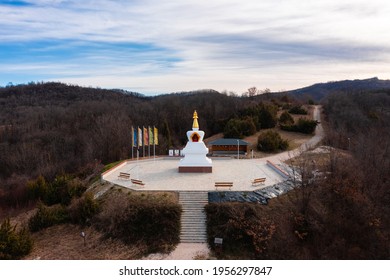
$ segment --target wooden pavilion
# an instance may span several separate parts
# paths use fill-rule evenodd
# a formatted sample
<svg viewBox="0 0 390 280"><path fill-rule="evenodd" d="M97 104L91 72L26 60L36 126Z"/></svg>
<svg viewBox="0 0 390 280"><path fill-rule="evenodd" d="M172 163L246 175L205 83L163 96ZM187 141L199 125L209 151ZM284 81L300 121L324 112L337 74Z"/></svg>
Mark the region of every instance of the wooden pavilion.
<svg viewBox="0 0 390 280"><path fill-rule="evenodd" d="M209 153L212 155L234 155L238 153L241 155L246 155L244 154L248 153L249 143L240 139L225 138L221 138L211 142L208 144L209 148Z"/></svg>

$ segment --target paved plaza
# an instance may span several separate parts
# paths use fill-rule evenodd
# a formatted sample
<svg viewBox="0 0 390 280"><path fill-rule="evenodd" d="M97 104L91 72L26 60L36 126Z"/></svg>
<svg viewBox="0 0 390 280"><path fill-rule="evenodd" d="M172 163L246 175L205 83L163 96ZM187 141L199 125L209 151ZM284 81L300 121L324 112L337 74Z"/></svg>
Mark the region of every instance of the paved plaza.
<svg viewBox="0 0 390 280"><path fill-rule="evenodd" d="M308 141L295 150L281 153L264 158L254 159L212 158L213 162L213 168L212 173L178 173L179 158L169 158L171 157L142 160L132 160L124 162L118 166L102 174L102 179L109 182L128 188L135 190L166 191L215 191L215 182L233 182L233 186L232 191L252 191L276 184L285 180L282 176L267 164L267 159L278 166L282 165L284 161L291 157L295 156L299 153L317 145L324 136L322 125L320 123L316 128L315 135ZM145 183L143 187L132 184L130 179L118 179L119 172L129 173L131 179L138 179ZM266 178L265 184L253 186L251 182L256 178L262 178ZM314 113L314 119L320 122L320 111L318 106L315 106Z"/></svg>
<svg viewBox="0 0 390 280"><path fill-rule="evenodd" d="M265 159L241 159L219 158L213 159L213 173L178 173L179 158L159 158L154 160L136 160L128 161L118 167L103 175L103 179L112 183L135 190L162 191L215 191L215 182L233 182L233 186L232 191L252 191L281 182L284 178L268 166ZM129 173L131 178L142 180L145 185L143 187L132 184L130 180L117 178L120 172ZM266 178L265 184L261 184L256 186L252 186L253 179L262 177Z"/></svg>

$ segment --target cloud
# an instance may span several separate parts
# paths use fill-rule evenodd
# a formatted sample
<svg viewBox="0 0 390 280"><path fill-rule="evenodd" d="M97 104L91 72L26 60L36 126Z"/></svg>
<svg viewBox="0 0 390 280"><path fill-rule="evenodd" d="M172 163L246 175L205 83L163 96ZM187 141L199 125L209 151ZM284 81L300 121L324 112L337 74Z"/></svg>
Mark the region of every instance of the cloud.
<svg viewBox="0 0 390 280"><path fill-rule="evenodd" d="M1 0L0 3L0 5L4 5L15 6L19 7L22 6L29 6L33 4L26 1L19 1L5 0Z"/></svg>
<svg viewBox="0 0 390 280"><path fill-rule="evenodd" d="M375 76L390 75L388 52L390 47L390 24L387 18L390 11L388 2L380 0L364 1L339 1L331 0L307 1L289 0L245 1L222 0L209 1L201 0L175 1L139 0L134 1L116 0L112 1L96 0L74 1L27 0L23 1L0 1L0 84L8 82L8 77L21 80L39 76L43 79L53 78L66 80L89 81L97 86L111 86L113 81L124 87L135 86L153 91L178 91L189 86L233 89L238 91L259 82L267 87L279 87L288 88L300 86L307 80L323 81L328 78L335 80L349 74ZM319 68L328 75L313 74L313 69ZM30 71L35 64L37 69L33 77ZM280 86L276 81L282 78L284 82Z"/></svg>

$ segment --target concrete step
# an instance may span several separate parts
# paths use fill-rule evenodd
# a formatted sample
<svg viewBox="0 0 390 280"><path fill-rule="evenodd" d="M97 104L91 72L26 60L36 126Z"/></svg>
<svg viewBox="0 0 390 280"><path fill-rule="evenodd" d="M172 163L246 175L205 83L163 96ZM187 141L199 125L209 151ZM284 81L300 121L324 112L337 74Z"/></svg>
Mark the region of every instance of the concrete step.
<svg viewBox="0 0 390 280"><path fill-rule="evenodd" d="M203 217L193 217L189 216L191 217L182 217L182 220L183 224L188 223L205 223L206 221L207 220Z"/></svg>
<svg viewBox="0 0 390 280"><path fill-rule="evenodd" d="M187 192L179 192L179 202L182 206L181 229L181 234L180 236L181 242L190 243L188 242L199 243L203 243L207 241L206 224L206 216L204 211L204 207L208 202L208 192L185 191Z"/></svg>
<svg viewBox="0 0 390 280"><path fill-rule="evenodd" d="M186 239L182 239L181 242L184 243L206 243L206 241L202 240L198 240Z"/></svg>
<svg viewBox="0 0 390 280"><path fill-rule="evenodd" d="M204 243L207 242L207 237L205 236L186 236L184 237L185 236L181 237L181 241L185 243L192 243L193 241L197 241L195 242L194 243L200 242Z"/></svg>
<svg viewBox="0 0 390 280"><path fill-rule="evenodd" d="M195 225L199 226L206 227L206 223L204 221L198 222L192 222L186 221L182 223L182 227L183 226L189 227Z"/></svg>
<svg viewBox="0 0 390 280"><path fill-rule="evenodd" d="M199 218L201 219L193 220L186 220L182 219L182 223L183 225L190 224L206 224L205 221L206 223L206 219L204 218Z"/></svg>
<svg viewBox="0 0 390 280"><path fill-rule="evenodd" d="M197 217L191 216L183 217L182 215L182 222L185 223L205 223L206 219L205 217Z"/></svg>
<svg viewBox="0 0 390 280"><path fill-rule="evenodd" d="M184 236L181 236L181 240L197 240L205 242L207 241L207 236L205 235L199 236L201 235L188 235Z"/></svg>
<svg viewBox="0 0 390 280"><path fill-rule="evenodd" d="M206 228L195 228L197 229L192 228L191 230L191 228L183 229L182 227L181 231L181 235L187 234L202 235L206 235L205 232L206 232Z"/></svg>
<svg viewBox="0 0 390 280"><path fill-rule="evenodd" d="M205 235L195 234L188 234L184 235L179 236L183 239L191 239L206 240L207 236L204 234Z"/></svg>
<svg viewBox="0 0 390 280"><path fill-rule="evenodd" d="M200 231L199 229L195 229L191 230L187 229L188 230L182 230L181 236L191 236L189 235L198 236L206 236L206 234L204 233L200 233ZM202 230L201 230L202 232L206 230L204 229Z"/></svg>
<svg viewBox="0 0 390 280"><path fill-rule="evenodd" d="M189 222L185 221L187 222L182 223L182 227L184 227L188 228L194 225L196 225L200 227L205 228L206 226L207 225L203 222L193 223Z"/></svg>

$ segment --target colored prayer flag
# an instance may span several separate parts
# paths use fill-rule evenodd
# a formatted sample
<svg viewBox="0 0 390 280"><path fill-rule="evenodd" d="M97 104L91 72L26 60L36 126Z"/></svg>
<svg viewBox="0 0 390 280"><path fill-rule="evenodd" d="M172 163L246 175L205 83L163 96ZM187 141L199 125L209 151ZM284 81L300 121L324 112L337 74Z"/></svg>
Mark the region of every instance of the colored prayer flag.
<svg viewBox="0 0 390 280"><path fill-rule="evenodd" d="M137 133L137 129L135 129L137 128L133 129L133 147L137 147L138 142Z"/></svg>
<svg viewBox="0 0 390 280"><path fill-rule="evenodd" d="M158 145L158 130L155 126L154 129L154 138L153 136L154 140L154 144L157 145Z"/></svg>
<svg viewBox="0 0 390 280"><path fill-rule="evenodd" d="M153 133L152 129L149 125L148 129L149 131L149 145L153 145L154 144Z"/></svg>
<svg viewBox="0 0 390 280"><path fill-rule="evenodd" d="M149 135L147 129L148 128L143 127L144 139L144 143L145 147L147 145L149 145Z"/></svg>
<svg viewBox="0 0 390 280"><path fill-rule="evenodd" d="M138 146L142 146L142 140L143 140L142 136L142 132L141 128L138 127Z"/></svg>

